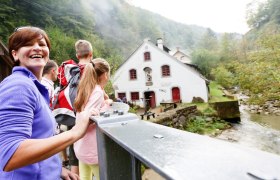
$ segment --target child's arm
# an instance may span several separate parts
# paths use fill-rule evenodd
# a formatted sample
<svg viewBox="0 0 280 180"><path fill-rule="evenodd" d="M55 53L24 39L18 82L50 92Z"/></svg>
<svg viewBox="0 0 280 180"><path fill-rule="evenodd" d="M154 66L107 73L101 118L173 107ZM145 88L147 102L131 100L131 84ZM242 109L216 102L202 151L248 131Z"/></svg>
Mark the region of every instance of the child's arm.
<svg viewBox="0 0 280 180"><path fill-rule="evenodd" d="M105 102L107 106L110 106L112 104L113 100L109 98L108 94L106 93L104 89L103 88Z"/></svg>

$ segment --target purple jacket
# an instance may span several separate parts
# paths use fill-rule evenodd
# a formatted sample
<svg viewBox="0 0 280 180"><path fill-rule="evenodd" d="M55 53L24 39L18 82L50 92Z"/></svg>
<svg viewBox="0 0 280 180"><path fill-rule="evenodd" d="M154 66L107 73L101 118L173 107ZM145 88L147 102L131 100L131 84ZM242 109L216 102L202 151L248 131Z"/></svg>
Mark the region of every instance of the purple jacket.
<svg viewBox="0 0 280 180"><path fill-rule="evenodd" d="M45 160L8 172L4 172L3 170L6 164L19 146L21 142L27 139L38 139L52 137L55 133L55 121L49 108L49 98L47 89L45 88L29 70L23 67L14 67L12 75L4 79L0 86L0 179L11 180L56 180L60 179L61 169L61 162L57 154Z"/></svg>

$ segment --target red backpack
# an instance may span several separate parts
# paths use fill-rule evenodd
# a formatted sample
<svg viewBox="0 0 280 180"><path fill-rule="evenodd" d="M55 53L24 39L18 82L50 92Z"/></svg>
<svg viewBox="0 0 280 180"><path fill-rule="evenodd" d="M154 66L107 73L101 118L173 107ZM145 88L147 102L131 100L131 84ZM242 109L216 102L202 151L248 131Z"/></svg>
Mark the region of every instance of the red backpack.
<svg viewBox="0 0 280 180"><path fill-rule="evenodd" d="M75 112L73 106L74 101L76 97L77 91L77 87L80 79L81 73L81 69L79 65L73 60L68 60L66 61L65 61L59 66L58 71L59 88L55 91L54 101L52 106L53 114L58 124L60 124L68 126L73 126L75 123Z"/></svg>

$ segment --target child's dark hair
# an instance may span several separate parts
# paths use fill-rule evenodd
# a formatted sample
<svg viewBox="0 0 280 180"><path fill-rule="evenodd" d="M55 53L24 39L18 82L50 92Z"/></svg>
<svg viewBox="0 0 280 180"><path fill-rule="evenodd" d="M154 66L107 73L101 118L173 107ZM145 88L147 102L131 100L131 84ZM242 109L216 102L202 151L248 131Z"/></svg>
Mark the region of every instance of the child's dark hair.
<svg viewBox="0 0 280 180"><path fill-rule="evenodd" d="M53 68L57 68L58 67L57 63L53 60L49 60L46 64L43 70L43 75L48 74L52 69Z"/></svg>

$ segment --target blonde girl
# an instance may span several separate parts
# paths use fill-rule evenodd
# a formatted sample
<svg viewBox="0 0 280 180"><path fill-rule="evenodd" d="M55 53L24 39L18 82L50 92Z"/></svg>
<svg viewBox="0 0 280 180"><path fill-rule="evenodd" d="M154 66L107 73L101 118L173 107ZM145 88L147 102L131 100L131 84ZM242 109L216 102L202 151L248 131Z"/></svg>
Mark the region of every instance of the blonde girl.
<svg viewBox="0 0 280 180"><path fill-rule="evenodd" d="M101 58L96 58L86 65L78 87L77 96L75 100L74 107L78 113L84 110L88 110L95 111L98 113L107 109L111 101L110 99L105 100L104 87L108 81L110 76L110 69L109 65L107 61ZM79 161L79 166L80 178L83 180L92 180L93 176L97 179L99 179L99 175L98 156L97 152L96 131L96 125L91 123L88 128L85 136L74 144L74 150Z"/></svg>

